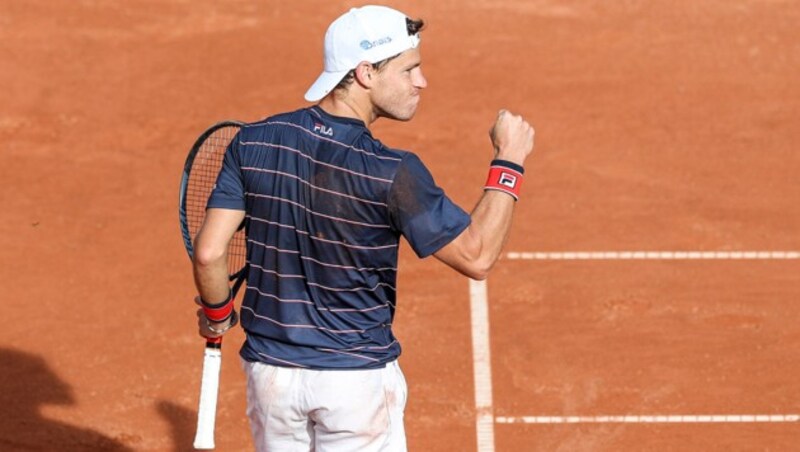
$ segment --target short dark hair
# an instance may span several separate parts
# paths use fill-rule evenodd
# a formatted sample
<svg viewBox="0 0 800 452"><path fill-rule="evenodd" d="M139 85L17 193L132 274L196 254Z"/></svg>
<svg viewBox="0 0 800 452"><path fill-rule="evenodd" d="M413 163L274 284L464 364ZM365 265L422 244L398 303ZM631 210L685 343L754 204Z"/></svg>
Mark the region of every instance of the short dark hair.
<svg viewBox="0 0 800 452"><path fill-rule="evenodd" d="M406 25L409 36L413 36L419 34L425 28L425 22L421 19L413 20L409 18L406 18ZM346 74L345 76L334 89L335 90L344 89L350 86L355 79L355 68ZM376 70L379 71L389 62L399 56L398 54L375 63L372 63L372 67Z"/></svg>

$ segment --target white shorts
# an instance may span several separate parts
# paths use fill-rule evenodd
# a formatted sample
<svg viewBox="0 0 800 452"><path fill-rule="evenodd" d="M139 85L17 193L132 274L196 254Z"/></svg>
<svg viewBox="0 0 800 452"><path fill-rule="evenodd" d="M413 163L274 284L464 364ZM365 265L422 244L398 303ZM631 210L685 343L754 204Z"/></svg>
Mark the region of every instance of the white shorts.
<svg viewBox="0 0 800 452"><path fill-rule="evenodd" d="M303 452L350 451L407 451L403 419L407 396L407 384L397 361L389 363L383 369L359 370L315 370L281 367L243 361L243 367L247 377L247 413L257 451Z"/></svg>

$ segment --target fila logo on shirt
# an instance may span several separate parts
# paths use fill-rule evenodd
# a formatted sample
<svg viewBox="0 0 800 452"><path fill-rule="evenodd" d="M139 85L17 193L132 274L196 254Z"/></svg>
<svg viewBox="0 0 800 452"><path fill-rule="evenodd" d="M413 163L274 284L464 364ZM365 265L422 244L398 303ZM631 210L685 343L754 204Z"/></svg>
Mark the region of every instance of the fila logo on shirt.
<svg viewBox="0 0 800 452"><path fill-rule="evenodd" d="M324 124L320 123L315 123L314 128L314 132L331 137L333 136L333 129L330 127L326 127Z"/></svg>
<svg viewBox="0 0 800 452"><path fill-rule="evenodd" d="M514 175L506 172L502 172L499 178L498 183L502 185L506 186L512 189L516 187L517 181L517 177Z"/></svg>

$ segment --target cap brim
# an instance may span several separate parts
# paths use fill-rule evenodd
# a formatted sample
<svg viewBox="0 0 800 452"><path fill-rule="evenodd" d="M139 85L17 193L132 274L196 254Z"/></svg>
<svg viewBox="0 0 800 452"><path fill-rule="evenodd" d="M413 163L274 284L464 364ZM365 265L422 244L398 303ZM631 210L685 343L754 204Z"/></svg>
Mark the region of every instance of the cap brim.
<svg viewBox="0 0 800 452"><path fill-rule="evenodd" d="M341 81L345 77L349 71L342 71L340 72L323 72L306 92L304 98L310 102L315 102L320 100L330 93Z"/></svg>

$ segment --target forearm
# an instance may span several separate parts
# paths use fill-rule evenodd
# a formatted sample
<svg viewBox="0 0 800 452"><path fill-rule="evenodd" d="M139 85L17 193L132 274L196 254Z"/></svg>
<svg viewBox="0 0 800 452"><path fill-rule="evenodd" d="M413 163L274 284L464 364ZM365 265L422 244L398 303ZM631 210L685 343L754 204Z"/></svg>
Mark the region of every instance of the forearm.
<svg viewBox="0 0 800 452"><path fill-rule="evenodd" d="M510 195L499 191L486 190L471 214L471 223L468 229L473 245L470 258L481 271L488 272L498 259L507 240L512 222L513 213L516 202Z"/></svg>
<svg viewBox="0 0 800 452"><path fill-rule="evenodd" d="M200 335L209 338L219 337L226 331L235 324L236 318L230 298L227 265L224 258L208 262L194 260L194 276L199 295L196 299L196 303L201 307L198 311L198 324Z"/></svg>
<svg viewBox="0 0 800 452"><path fill-rule="evenodd" d="M229 286L226 256L221 257L210 261L194 260L194 278L196 287L200 296L206 303L213 304L217 304L225 301L228 297L230 289Z"/></svg>

